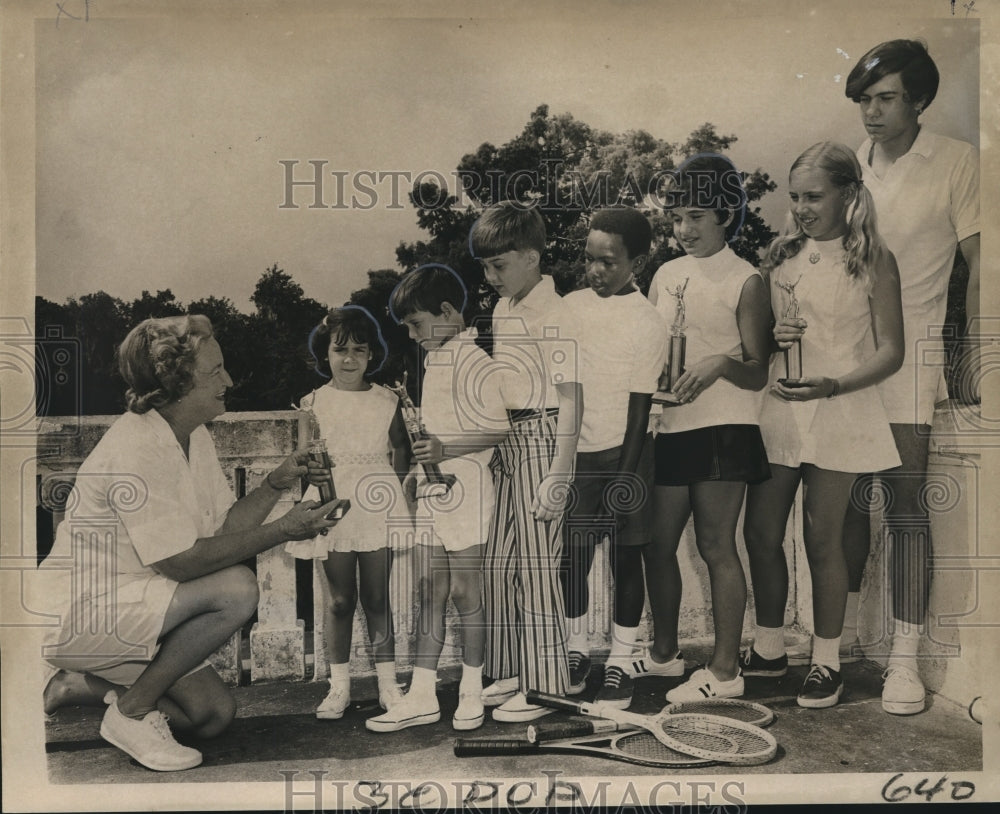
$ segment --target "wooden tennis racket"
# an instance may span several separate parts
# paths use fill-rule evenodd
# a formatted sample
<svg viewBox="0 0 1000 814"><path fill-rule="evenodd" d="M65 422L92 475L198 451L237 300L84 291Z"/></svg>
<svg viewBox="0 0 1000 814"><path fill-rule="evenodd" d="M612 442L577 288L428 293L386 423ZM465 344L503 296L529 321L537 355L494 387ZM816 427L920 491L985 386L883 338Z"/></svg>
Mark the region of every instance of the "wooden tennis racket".
<svg viewBox="0 0 1000 814"><path fill-rule="evenodd" d="M767 726L774 721L774 713L767 707L761 704L740 699L708 699L701 701L694 701L668 705L663 711L673 714L705 714L714 715L762 727ZM526 736L528 741L537 743L623 731L634 731L638 728L632 724L623 724L612 720L597 718L577 718L569 721L541 722L528 726Z"/></svg>
<svg viewBox="0 0 1000 814"><path fill-rule="evenodd" d="M757 726L719 716L685 713L674 713L664 710L655 715L641 715L598 703L577 702L561 697L529 690L526 695L527 702L593 717L607 719L620 724L630 724L646 730L662 744L672 750L708 760L737 765L750 765L764 763L773 758L777 750L777 742L769 733Z"/></svg>
<svg viewBox="0 0 1000 814"><path fill-rule="evenodd" d="M643 729L634 729L620 733L600 734L584 737L542 742L534 742L524 739L457 739L454 744L454 754L458 757L471 757L517 755L537 755L549 753L586 755L644 766L680 768L711 765L714 761L679 752L665 745Z"/></svg>

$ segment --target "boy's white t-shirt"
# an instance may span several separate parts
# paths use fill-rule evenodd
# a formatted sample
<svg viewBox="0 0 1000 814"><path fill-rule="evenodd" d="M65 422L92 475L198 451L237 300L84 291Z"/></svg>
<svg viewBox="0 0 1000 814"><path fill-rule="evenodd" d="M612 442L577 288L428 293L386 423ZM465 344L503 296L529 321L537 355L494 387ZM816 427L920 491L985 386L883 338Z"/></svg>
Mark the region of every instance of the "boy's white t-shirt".
<svg viewBox="0 0 1000 814"><path fill-rule="evenodd" d="M551 276L544 276L526 296L514 304L510 297L501 298L495 307L492 319L494 345L493 358L502 368L501 387L504 404L508 410L558 408L557 384L580 381L575 330L562 297L556 291Z"/></svg>
<svg viewBox="0 0 1000 814"><path fill-rule="evenodd" d="M466 329L437 348L428 352L425 359L425 373L421 394L421 417L429 434L441 437L460 437L465 434L476 435L483 432L504 432L510 427L500 390L502 369L475 342L476 332L471 329ZM460 456L488 463L492 454L492 448ZM449 461L444 461L441 468L446 469Z"/></svg>
<svg viewBox="0 0 1000 814"><path fill-rule="evenodd" d="M895 257L899 272L904 321L905 357L902 369L878 385L891 423L931 424L935 400L946 396L943 377L941 329L946 317L948 286L958 243L980 232L979 177L978 153L972 145L936 134L922 127L909 151L898 159L879 177L867 161L873 145L867 139L856 152L863 169L863 179L875 202L879 232Z"/></svg>
<svg viewBox="0 0 1000 814"><path fill-rule="evenodd" d="M656 309L639 291L602 298L589 288L568 294L564 299L576 328L580 351L580 381L582 385L584 406L578 452L596 452L620 446L624 442L630 393L654 394L666 360L668 326Z"/></svg>

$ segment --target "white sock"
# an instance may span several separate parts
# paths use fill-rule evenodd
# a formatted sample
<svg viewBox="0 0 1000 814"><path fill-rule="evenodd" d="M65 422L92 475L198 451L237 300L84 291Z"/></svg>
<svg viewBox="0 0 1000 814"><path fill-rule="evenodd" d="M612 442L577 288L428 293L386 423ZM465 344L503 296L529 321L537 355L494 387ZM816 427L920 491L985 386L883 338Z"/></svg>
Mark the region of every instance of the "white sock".
<svg viewBox="0 0 1000 814"><path fill-rule="evenodd" d="M611 646L607 664L620 667L624 670L629 666L637 637L638 631L638 626L632 627L626 627L613 623L612 628Z"/></svg>
<svg viewBox="0 0 1000 814"><path fill-rule="evenodd" d="M345 685L349 686L350 682L349 670L350 668L350 662L344 663L329 663L329 679L331 687L339 685Z"/></svg>
<svg viewBox="0 0 1000 814"><path fill-rule="evenodd" d="M848 592L842 634L842 640L847 643L853 642L858 636L858 616L860 597L860 592Z"/></svg>
<svg viewBox="0 0 1000 814"><path fill-rule="evenodd" d="M483 666L473 667L463 663L462 668L462 675L459 686L459 693L473 693L478 697L483 688L482 678Z"/></svg>
<svg viewBox="0 0 1000 814"><path fill-rule="evenodd" d="M784 627L771 628L757 625L754 637L753 648L762 658L770 660L779 658L785 654Z"/></svg>
<svg viewBox="0 0 1000 814"><path fill-rule="evenodd" d="M828 667L839 672L840 668L839 649L841 637L839 636L832 638L824 638L814 635L811 661L812 663Z"/></svg>
<svg viewBox="0 0 1000 814"><path fill-rule="evenodd" d="M408 695L417 696L429 696L434 697L436 687L437 671L428 668L414 667L412 674L411 682Z"/></svg>
<svg viewBox="0 0 1000 814"><path fill-rule="evenodd" d="M389 688L398 687L396 675L396 666L394 661L388 662L376 662L375 666L378 686L381 691Z"/></svg>
<svg viewBox="0 0 1000 814"><path fill-rule="evenodd" d="M920 638L923 632L923 626L893 618L892 641L889 660L889 665L906 667L917 673L917 656Z"/></svg>
<svg viewBox="0 0 1000 814"><path fill-rule="evenodd" d="M567 650L581 652L588 655L590 651L589 644L589 639L587 629L587 613L577 617L566 617L567 629Z"/></svg>

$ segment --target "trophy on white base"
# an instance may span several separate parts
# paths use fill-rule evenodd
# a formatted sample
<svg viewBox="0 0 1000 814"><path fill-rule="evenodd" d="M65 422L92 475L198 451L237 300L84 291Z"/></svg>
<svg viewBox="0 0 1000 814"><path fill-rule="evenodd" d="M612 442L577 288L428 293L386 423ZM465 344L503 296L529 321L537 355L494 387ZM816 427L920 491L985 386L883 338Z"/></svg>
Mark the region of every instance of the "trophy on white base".
<svg viewBox="0 0 1000 814"><path fill-rule="evenodd" d="M406 387L406 373L404 372L403 380L390 388L399 397L403 421L412 444L416 442L427 438L428 434L420 418L419 411L410 397ZM452 473L443 473L438 464L434 463L421 463L424 473L424 479L417 483L416 495L417 499L447 494L458 478Z"/></svg>
<svg viewBox="0 0 1000 814"><path fill-rule="evenodd" d="M668 356L667 363L658 383L658 390L652 397L653 403L668 406L679 404L678 398L671 392L685 369L686 337L684 331L686 316L686 307L684 301L684 295L689 278L685 278L684 282L673 290L668 289L668 293L675 298L676 304L675 317L671 327L668 348Z"/></svg>
<svg viewBox="0 0 1000 814"><path fill-rule="evenodd" d="M801 340L796 340L791 346L783 351L784 355L786 371L786 377L778 381L787 386L795 386L800 384L803 377ZM786 308L783 313L783 319L787 320L797 318L799 314L799 304L795 292L795 288L801 279L801 275L795 282L774 281L776 285L788 295Z"/></svg>
<svg viewBox="0 0 1000 814"><path fill-rule="evenodd" d="M351 502L347 499L338 499L333 479L331 459L325 441L322 437L318 421L312 408L291 406L299 412L298 446L307 448L310 460L320 464L325 471L325 478L316 485L319 491L321 503L337 502L326 516L328 520L340 520L350 508Z"/></svg>

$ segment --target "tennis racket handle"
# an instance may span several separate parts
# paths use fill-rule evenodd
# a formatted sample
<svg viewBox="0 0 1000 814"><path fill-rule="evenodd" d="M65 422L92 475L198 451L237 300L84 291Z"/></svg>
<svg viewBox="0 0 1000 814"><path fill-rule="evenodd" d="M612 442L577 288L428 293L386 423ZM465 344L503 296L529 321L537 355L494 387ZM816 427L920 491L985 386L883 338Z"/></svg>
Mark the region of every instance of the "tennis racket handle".
<svg viewBox="0 0 1000 814"><path fill-rule="evenodd" d="M578 702L571 701L560 696L553 695L533 690L527 690L526 695L527 703L541 705L550 708L573 712L582 712L583 705Z"/></svg>
<svg viewBox="0 0 1000 814"><path fill-rule="evenodd" d="M532 754L537 754L537 745L524 740L496 739L464 739L460 738L455 740L453 749L455 757L494 756Z"/></svg>
<svg viewBox="0 0 1000 814"><path fill-rule="evenodd" d="M618 731L621 726L615 722L601 719L579 721L542 723L528 726L526 736L528 741L535 743L586 736L596 734Z"/></svg>

